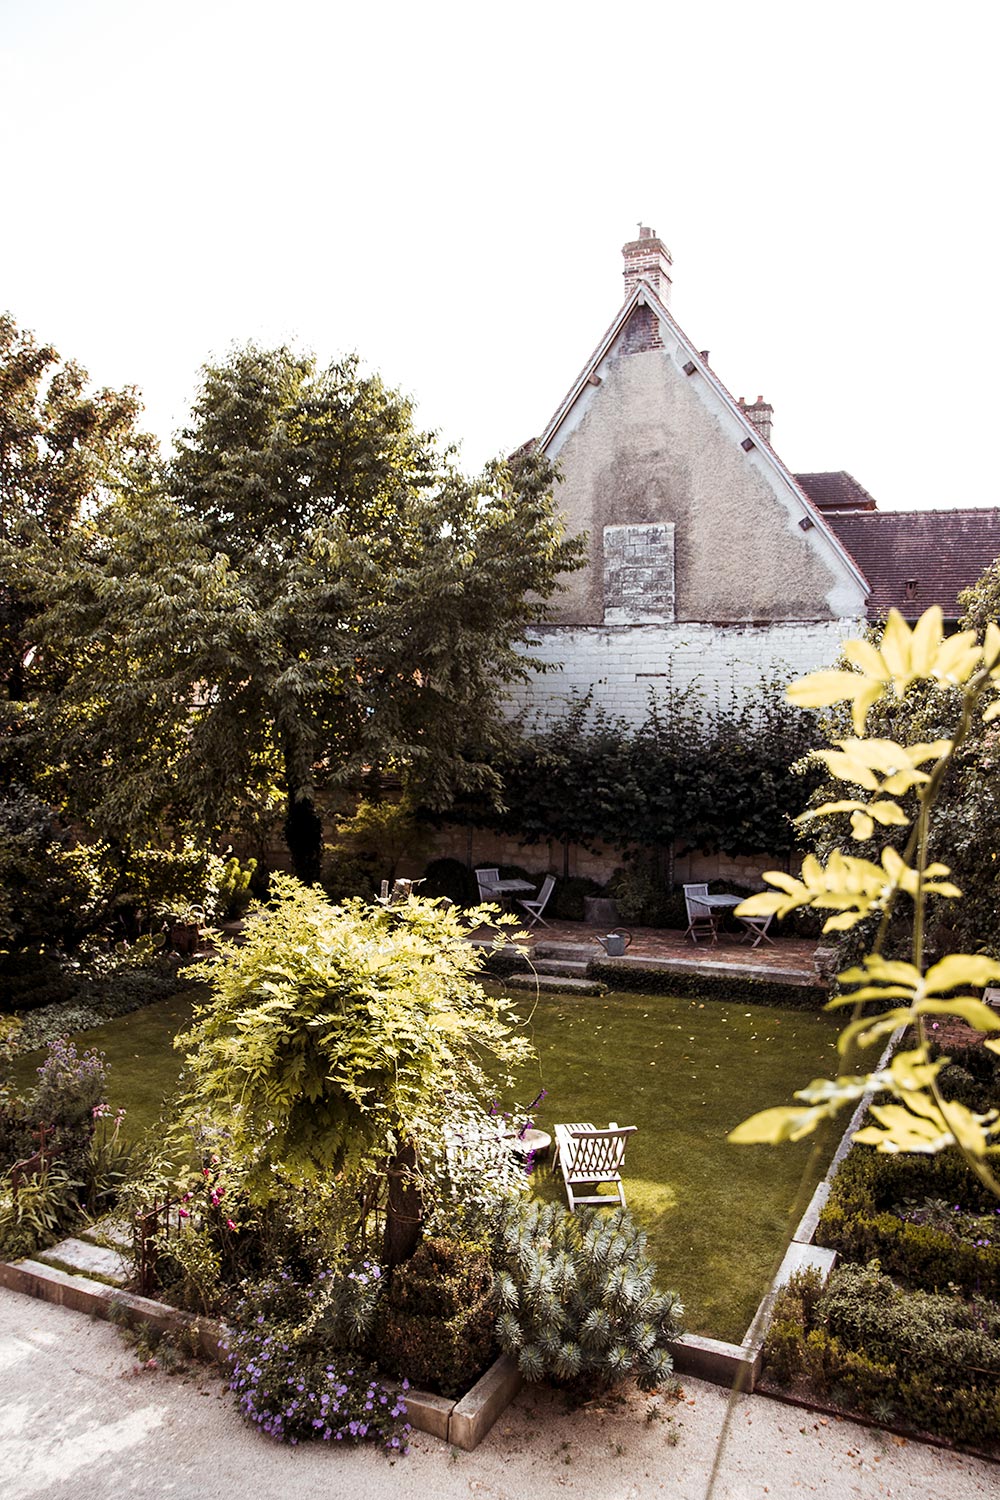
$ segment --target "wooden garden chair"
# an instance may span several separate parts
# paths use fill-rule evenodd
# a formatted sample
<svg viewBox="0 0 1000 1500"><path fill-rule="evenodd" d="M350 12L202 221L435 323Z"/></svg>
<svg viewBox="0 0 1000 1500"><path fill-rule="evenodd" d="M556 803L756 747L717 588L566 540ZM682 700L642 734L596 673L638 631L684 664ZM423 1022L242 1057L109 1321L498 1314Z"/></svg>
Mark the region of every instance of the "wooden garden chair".
<svg viewBox="0 0 1000 1500"><path fill-rule="evenodd" d="M684 935L689 937L697 944L699 937L706 936L714 943L718 942L715 913L710 905L700 902L698 898L708 896L708 883L700 884L687 884L683 886L688 922L688 927Z"/></svg>
<svg viewBox="0 0 1000 1500"><path fill-rule="evenodd" d="M485 903L496 901L498 897L495 887L499 881L499 868L493 867L480 867L475 869L475 877L477 882L480 902Z"/></svg>
<svg viewBox="0 0 1000 1500"><path fill-rule="evenodd" d="M763 916L754 916L748 917L738 916L738 920L746 930L739 941L744 942L753 939L751 946L756 949L763 940L773 946L775 940L769 936L769 929L773 920L774 914L770 913Z"/></svg>
<svg viewBox="0 0 1000 1500"><path fill-rule="evenodd" d="M556 1160L562 1173L570 1210L574 1212L578 1206L627 1207L621 1175L627 1139L638 1127L620 1127L612 1121L607 1129L598 1129L592 1123L558 1124L554 1127ZM599 1193L598 1188L606 1183L614 1189L612 1194Z"/></svg>
<svg viewBox="0 0 1000 1500"><path fill-rule="evenodd" d="M533 927L540 922L542 926L548 928L550 924L543 919L543 913L550 899L556 883L555 877L551 875L546 875L537 897L529 900L518 898L518 904L532 917L527 926Z"/></svg>

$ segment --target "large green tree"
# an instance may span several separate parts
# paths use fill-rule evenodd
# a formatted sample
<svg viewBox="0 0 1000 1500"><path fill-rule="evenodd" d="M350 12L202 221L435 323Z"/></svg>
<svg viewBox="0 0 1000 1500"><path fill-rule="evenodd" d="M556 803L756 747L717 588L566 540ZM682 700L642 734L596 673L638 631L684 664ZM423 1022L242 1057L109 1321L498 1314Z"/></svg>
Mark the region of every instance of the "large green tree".
<svg viewBox="0 0 1000 1500"><path fill-rule="evenodd" d="M33 526L55 542L64 537L86 507L148 471L154 457L153 441L137 429L141 406L135 390L89 390L87 371L74 361L63 361L53 346L39 342L32 333L19 329L10 313L0 314L0 541L9 549L25 545L24 528ZM13 586L10 564L0 570L0 697L8 704L25 700L38 685L29 624L31 609L28 599ZM16 712L7 707L4 717L8 727Z"/></svg>
<svg viewBox="0 0 1000 1500"><path fill-rule="evenodd" d="M75 662L60 690L38 708L50 759L67 803L105 834L151 831L160 819L210 832L284 807L286 835L297 873L307 881L318 877L322 833L315 799L323 787L351 783L364 768L401 770L429 804L444 803L457 788L489 792L495 784L487 759L465 753L472 734L487 749L505 734L501 703L504 687L532 671L522 646L526 631L546 617L545 598L580 554L555 517L550 468L536 458L490 465L478 480L467 480L429 435L416 431L409 402L349 359L320 369L310 357L249 346L206 370L191 424L182 435L163 494L136 489L82 518L57 545L38 529L32 549L18 559L19 584L32 598L39 649Z"/></svg>

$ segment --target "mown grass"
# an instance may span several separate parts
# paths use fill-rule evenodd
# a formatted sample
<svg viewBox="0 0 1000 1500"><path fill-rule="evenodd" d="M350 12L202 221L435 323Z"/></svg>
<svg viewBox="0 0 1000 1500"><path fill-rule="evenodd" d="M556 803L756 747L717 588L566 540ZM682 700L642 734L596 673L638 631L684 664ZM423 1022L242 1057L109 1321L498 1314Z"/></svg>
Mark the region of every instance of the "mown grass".
<svg viewBox="0 0 1000 1500"><path fill-rule="evenodd" d="M556 1121L630 1124L639 1127L629 1144L624 1177L628 1204L648 1233L661 1284L678 1290L686 1304L688 1329L739 1341L774 1270L805 1169L812 1183L823 1173L826 1157L810 1162L810 1145L738 1148L726 1144L726 1132L753 1110L788 1101L794 1089L815 1076L835 1071L836 1020L828 1015L756 1005L628 994L575 998L544 994L535 1001L519 992L515 1004L538 1051L538 1060L520 1073L515 1102L526 1103L543 1087L549 1094L534 1114L539 1128L550 1130ZM182 1056L172 1047L173 1035L189 1026L193 1006L205 993L192 990L76 1036L77 1045L100 1048L108 1060L110 1104L127 1109L127 1133L134 1138L157 1123L181 1072ZM541 1164L533 1176L534 1190L555 1201L562 1197L562 1178ZM18 1060L14 1081L22 1088L30 1086L39 1055Z"/></svg>
<svg viewBox="0 0 1000 1500"><path fill-rule="evenodd" d="M526 1104L543 1086L549 1093L535 1114L538 1127L550 1131L557 1121L638 1126L628 1145L624 1175L627 1204L646 1230L661 1284L679 1291L686 1305L689 1330L739 1342L779 1259L792 1211L801 1215L804 1172L810 1192L824 1172L833 1146L814 1152L808 1142L779 1147L733 1147L726 1142L727 1132L754 1110L789 1102L793 1091L816 1076L835 1074L837 1021L829 1015L767 1006L624 994L580 998L543 995L531 1006L518 1002L538 1051L539 1064L522 1071L518 1098ZM535 1189L547 1198L561 1199L564 1192L561 1175L542 1165L535 1173Z"/></svg>

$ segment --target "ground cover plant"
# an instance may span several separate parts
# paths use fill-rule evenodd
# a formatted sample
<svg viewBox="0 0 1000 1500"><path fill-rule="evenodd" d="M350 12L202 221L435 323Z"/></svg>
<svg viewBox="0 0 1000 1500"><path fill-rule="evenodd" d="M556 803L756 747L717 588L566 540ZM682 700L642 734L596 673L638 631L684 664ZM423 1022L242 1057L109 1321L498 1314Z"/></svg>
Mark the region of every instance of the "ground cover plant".
<svg viewBox="0 0 1000 1500"><path fill-rule="evenodd" d="M836 1269L824 1289L816 1273L800 1273L778 1296L764 1347L764 1368L767 1381L795 1393L862 1413L882 1423L904 1426L978 1448L995 1448L1000 1441L1000 1305L990 1299L903 1289L874 1263L868 1266L846 1264Z"/></svg>

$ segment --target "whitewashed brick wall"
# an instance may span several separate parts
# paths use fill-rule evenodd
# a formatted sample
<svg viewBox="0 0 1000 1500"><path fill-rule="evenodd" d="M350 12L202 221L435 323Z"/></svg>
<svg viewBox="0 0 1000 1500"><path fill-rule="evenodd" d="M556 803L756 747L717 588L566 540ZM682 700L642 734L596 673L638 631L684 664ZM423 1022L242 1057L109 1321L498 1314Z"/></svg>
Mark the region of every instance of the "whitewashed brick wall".
<svg viewBox="0 0 1000 1500"><path fill-rule="evenodd" d="M542 717L559 717L572 699L594 689L594 703L636 724L645 717L651 689L682 691L697 684L709 712L725 711L758 689L762 678L790 679L832 664L843 641L860 630L857 619L843 619L810 624L800 622L717 626L702 622L625 626L553 626L540 629L531 655L556 667L511 692L512 709L537 709Z"/></svg>

